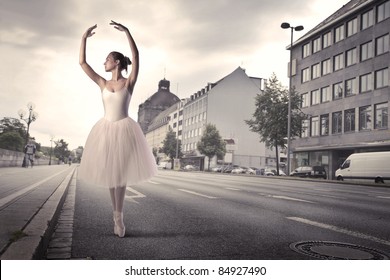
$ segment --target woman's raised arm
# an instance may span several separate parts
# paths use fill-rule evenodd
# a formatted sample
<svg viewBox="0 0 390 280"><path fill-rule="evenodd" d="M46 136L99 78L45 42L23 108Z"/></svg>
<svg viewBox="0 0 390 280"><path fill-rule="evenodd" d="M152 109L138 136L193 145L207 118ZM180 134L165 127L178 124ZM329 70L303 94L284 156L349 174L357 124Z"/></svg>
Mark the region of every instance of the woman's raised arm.
<svg viewBox="0 0 390 280"><path fill-rule="evenodd" d="M111 21L110 25L114 25L114 28L118 29L120 31L124 31L126 35L129 43L132 54L132 69L130 74L126 82L126 86L131 93L133 89L137 80L138 75L139 71L139 54L138 49L134 40L128 29L128 28L121 24L113 21Z"/></svg>
<svg viewBox="0 0 390 280"><path fill-rule="evenodd" d="M105 79L98 75L87 62L86 59L86 44L87 38L92 36L96 33L92 31L97 27L96 23L95 25L87 29L87 31L83 34L81 43L79 59L79 63L82 68L87 75L96 83L98 84L101 89L103 89L105 85Z"/></svg>

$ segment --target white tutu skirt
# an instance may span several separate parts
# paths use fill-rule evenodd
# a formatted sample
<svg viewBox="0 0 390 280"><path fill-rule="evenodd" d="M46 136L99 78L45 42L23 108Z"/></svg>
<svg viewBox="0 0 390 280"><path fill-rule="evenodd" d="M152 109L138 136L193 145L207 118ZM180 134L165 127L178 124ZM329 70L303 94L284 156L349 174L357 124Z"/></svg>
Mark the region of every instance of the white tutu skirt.
<svg viewBox="0 0 390 280"><path fill-rule="evenodd" d="M102 118L93 127L87 139L83 153L78 173L79 179L99 186L105 186L111 188L133 185L140 183L154 176L157 172L156 162L151 150L147 143L139 124L129 117L113 122Z"/></svg>

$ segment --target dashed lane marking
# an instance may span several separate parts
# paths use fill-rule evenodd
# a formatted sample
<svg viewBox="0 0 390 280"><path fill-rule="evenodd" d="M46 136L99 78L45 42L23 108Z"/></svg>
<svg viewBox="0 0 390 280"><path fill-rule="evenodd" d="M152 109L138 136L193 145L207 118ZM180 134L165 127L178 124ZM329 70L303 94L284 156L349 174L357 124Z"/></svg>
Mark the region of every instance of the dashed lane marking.
<svg viewBox="0 0 390 280"><path fill-rule="evenodd" d="M343 233L351 236L360 238L372 241L383 244L389 246L390 246L390 241L382 239L372 236L358 232L353 231L343 228L314 221L298 217L286 217L287 219L302 223L321 228L337 232L339 233Z"/></svg>
<svg viewBox="0 0 390 280"><path fill-rule="evenodd" d="M228 187L227 187L224 189L236 191L240 191L240 189Z"/></svg>
<svg viewBox="0 0 390 280"><path fill-rule="evenodd" d="M177 189L180 191L188 193L199 196L211 199L217 199L217 197L210 196L206 195L196 192L184 189Z"/></svg>
<svg viewBox="0 0 390 280"><path fill-rule="evenodd" d="M311 201L295 198L286 196L274 195L259 193L258 194L265 197L267 197L279 199L294 201L309 203L315 204L316 203Z"/></svg>

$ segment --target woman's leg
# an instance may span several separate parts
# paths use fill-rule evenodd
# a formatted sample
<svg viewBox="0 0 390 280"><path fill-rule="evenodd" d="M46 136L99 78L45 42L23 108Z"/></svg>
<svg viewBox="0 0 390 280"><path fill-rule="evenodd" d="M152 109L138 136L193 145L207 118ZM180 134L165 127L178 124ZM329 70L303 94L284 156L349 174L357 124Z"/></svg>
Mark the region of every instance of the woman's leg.
<svg viewBox="0 0 390 280"><path fill-rule="evenodd" d="M126 189L126 187L116 187L114 192L115 196L115 221L117 228L117 233L119 237L123 237L125 234L125 226L123 220L123 212L124 200Z"/></svg>
<svg viewBox="0 0 390 280"><path fill-rule="evenodd" d="M117 228L116 217L116 201L115 192L115 188L109 188L110 196L112 204L113 214L113 219L115 224L114 227L114 233L117 234L118 234Z"/></svg>

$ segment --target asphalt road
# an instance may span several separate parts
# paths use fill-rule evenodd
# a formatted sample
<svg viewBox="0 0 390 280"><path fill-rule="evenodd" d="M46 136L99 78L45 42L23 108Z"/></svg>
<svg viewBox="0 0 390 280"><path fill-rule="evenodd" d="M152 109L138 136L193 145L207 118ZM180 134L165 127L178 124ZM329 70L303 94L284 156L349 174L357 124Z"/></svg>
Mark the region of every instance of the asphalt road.
<svg viewBox="0 0 390 280"><path fill-rule="evenodd" d="M127 189L125 216L126 234L123 239L114 235L111 205L108 190L77 182L72 247L72 259L219 259L261 259L265 260L282 259L316 259L317 257L293 250L294 246L306 241L335 243L341 246L320 246L315 248L318 253L331 253L338 257L352 253L363 258L370 254L355 248L342 249L345 244L376 250L390 257L390 188L382 188L320 181L290 180L257 176L237 176L206 173L177 172L161 170L158 175L148 182Z"/></svg>
<svg viewBox="0 0 390 280"><path fill-rule="evenodd" d="M0 253L1 255L10 243L10 240L14 240L23 236L22 232L26 235L25 229L36 216L43 206L56 191L66 176L70 174L75 166L70 167L66 165L53 165L51 166L36 166L33 168L23 168L19 167L9 168L0 168ZM45 230L48 221L41 221L44 226L41 230ZM57 207L53 205L53 209Z"/></svg>

